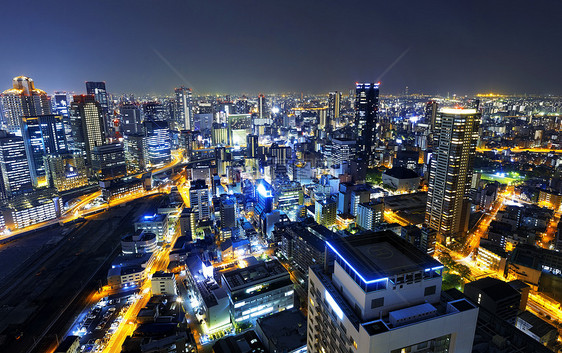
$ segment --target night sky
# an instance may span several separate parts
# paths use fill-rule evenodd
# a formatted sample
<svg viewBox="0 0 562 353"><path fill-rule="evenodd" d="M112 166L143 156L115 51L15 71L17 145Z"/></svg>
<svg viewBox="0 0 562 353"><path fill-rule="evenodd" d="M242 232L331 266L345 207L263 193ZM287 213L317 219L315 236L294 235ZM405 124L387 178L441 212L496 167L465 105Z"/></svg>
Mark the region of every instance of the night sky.
<svg viewBox="0 0 562 353"><path fill-rule="evenodd" d="M382 81L381 93L401 93L407 85L410 93L451 94L469 94L492 91L502 93L562 94L562 0L512 1L493 0L464 1L348 0L344 1L288 0L279 1L215 0L188 1L166 0L104 0L44 1L3 1L1 7L0 90L11 88L11 77L22 74L32 77L38 87L50 93L56 90L85 92L84 81L106 81L109 93L168 94L178 85L192 86L196 93L257 93L288 92L323 93L333 90L348 91L356 81Z"/></svg>

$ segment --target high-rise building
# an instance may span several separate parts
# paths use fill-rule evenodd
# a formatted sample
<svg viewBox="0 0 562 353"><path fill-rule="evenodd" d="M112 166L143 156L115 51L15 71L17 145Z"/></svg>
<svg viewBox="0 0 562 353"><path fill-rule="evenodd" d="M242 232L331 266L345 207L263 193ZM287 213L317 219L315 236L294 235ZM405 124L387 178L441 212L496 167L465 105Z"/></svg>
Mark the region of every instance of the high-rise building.
<svg viewBox="0 0 562 353"><path fill-rule="evenodd" d="M378 140L377 131L377 120L379 105L379 83L356 83L355 112L355 128L359 146L358 151L360 155L364 158L368 166L372 166L374 159L374 155Z"/></svg>
<svg viewBox="0 0 562 353"><path fill-rule="evenodd" d="M341 104L342 92L334 91L329 93L328 101L327 124L326 128L330 127L333 129L338 125L340 117L341 109Z"/></svg>
<svg viewBox="0 0 562 353"><path fill-rule="evenodd" d="M91 165L93 147L100 146L105 143L105 135L103 115L103 111L100 104L93 95L74 95L70 111L70 117L72 132L71 140L69 144L71 151L77 153L81 153L86 160L88 165Z"/></svg>
<svg viewBox="0 0 562 353"><path fill-rule="evenodd" d="M94 96L96 101L99 102L102 111L103 117L103 126L106 137L111 136L113 131L112 116L109 103L110 103L107 92L105 82L86 82L86 94Z"/></svg>
<svg viewBox="0 0 562 353"><path fill-rule="evenodd" d="M48 155L56 155L68 153L68 148L66 140L65 130L62 117L54 115L43 115L31 117L22 117L22 126L21 130L27 156L33 184L35 187L47 185L44 157Z"/></svg>
<svg viewBox="0 0 562 353"><path fill-rule="evenodd" d="M193 130L192 91L190 88L185 88L183 86L175 89L175 116L176 129L181 130Z"/></svg>
<svg viewBox="0 0 562 353"><path fill-rule="evenodd" d="M147 102L142 105L143 110L144 120L150 119L156 121L168 121L169 113L166 108L162 103L158 102Z"/></svg>
<svg viewBox="0 0 562 353"><path fill-rule="evenodd" d="M269 213L273 210L273 203L274 199L273 190L270 184L265 180L261 179L256 181L256 199L255 214L258 215Z"/></svg>
<svg viewBox="0 0 562 353"><path fill-rule="evenodd" d="M259 145L258 144L258 137L257 135L249 134L246 138L246 157L249 158L257 158Z"/></svg>
<svg viewBox="0 0 562 353"><path fill-rule="evenodd" d="M357 222L358 226L364 229L369 230L374 230L376 225L384 222L384 211L385 209L383 201L379 201L371 200L371 201L358 204L357 211Z"/></svg>
<svg viewBox="0 0 562 353"><path fill-rule="evenodd" d="M385 231L334 239L327 241L327 259L332 259L332 264L326 263L324 267L309 266L307 345L307 351L312 353L329 352L372 352L389 353L412 352L471 353L479 309L465 299L447 300L441 298L441 289L443 265L390 231Z"/></svg>
<svg viewBox="0 0 562 353"><path fill-rule="evenodd" d="M141 172L145 171L149 162L148 160L147 141L147 137L143 134L131 134L126 136L124 140L125 157L129 168L134 171Z"/></svg>
<svg viewBox="0 0 562 353"><path fill-rule="evenodd" d="M1 179L0 188L0 198L3 199L12 197L32 190L32 182L23 138L0 130L0 175Z"/></svg>
<svg viewBox="0 0 562 353"><path fill-rule="evenodd" d="M147 117L144 122L147 140L146 144L147 150L148 161L151 166L160 166L170 162L171 160L171 139L167 121L158 121Z"/></svg>
<svg viewBox="0 0 562 353"><path fill-rule="evenodd" d="M326 227L330 227L334 225L336 221L337 202L330 198L331 199L316 200L315 205L315 220L317 223Z"/></svg>
<svg viewBox="0 0 562 353"><path fill-rule="evenodd" d="M475 109L443 108L437 112L434 130L434 148L431 165L426 212L426 222L429 226L437 231L437 237L439 241L448 241L452 238L463 237L467 233L470 208L470 191L478 132L480 121L480 113Z"/></svg>
<svg viewBox="0 0 562 353"><path fill-rule="evenodd" d="M113 179L123 177L127 175L127 168L125 156L124 147L122 143L115 143L113 144L107 144L99 146L95 146L92 152L93 156L92 163L92 169L95 175L102 179Z"/></svg>
<svg viewBox="0 0 562 353"><path fill-rule="evenodd" d="M122 135L127 136L131 134L138 134L143 132L143 129L141 113L139 106L135 104L125 104L119 108L121 118L120 121L120 131Z"/></svg>
<svg viewBox="0 0 562 353"><path fill-rule="evenodd" d="M10 133L20 134L21 124L21 117L27 116L46 115L52 113L50 98L43 90L35 88L34 82L31 78L23 76L18 76L13 79L13 88L3 92L0 98L2 109L2 123Z"/></svg>
<svg viewBox="0 0 562 353"><path fill-rule="evenodd" d="M258 97L258 119L264 119L268 117L267 114L267 110L266 99L264 95L262 94L261 93Z"/></svg>
<svg viewBox="0 0 562 353"><path fill-rule="evenodd" d="M223 195L227 197L221 197L219 206L220 214L220 228L231 228L236 226L236 199L233 197Z"/></svg>
<svg viewBox="0 0 562 353"><path fill-rule="evenodd" d="M196 220L208 219L210 216L210 207L211 205L210 200L209 189L204 180L199 179L192 182L189 191L189 195L190 207L196 214Z"/></svg>

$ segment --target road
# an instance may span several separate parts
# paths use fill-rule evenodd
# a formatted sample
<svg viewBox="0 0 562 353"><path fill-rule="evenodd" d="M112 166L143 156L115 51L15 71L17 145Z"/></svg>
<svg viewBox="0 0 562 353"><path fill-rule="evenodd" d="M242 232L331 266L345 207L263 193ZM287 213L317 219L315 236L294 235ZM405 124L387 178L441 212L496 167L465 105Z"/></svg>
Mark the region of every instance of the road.
<svg viewBox="0 0 562 353"><path fill-rule="evenodd" d="M145 282L140 289L140 296L129 308L124 316L123 320L108 342L102 353L121 352L121 347L127 336L130 336L134 331L136 327L136 318L141 309L147 304L151 297L151 281L149 277ZM148 277L158 271L164 271L167 269L169 262L169 254L173 246L164 246L159 252L155 254L156 258L152 265L146 270ZM179 228L178 226L170 244L174 244L180 234Z"/></svg>

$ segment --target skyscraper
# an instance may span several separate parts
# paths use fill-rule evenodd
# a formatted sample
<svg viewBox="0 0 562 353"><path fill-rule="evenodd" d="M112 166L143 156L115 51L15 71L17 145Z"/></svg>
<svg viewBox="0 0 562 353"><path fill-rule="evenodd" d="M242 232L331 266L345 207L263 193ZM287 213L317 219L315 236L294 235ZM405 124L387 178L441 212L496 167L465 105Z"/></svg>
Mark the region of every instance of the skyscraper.
<svg viewBox="0 0 562 353"><path fill-rule="evenodd" d="M342 93L337 91L329 92L328 103L328 109L327 124L326 128L330 127L335 128L338 124L341 110L340 106L341 102Z"/></svg>
<svg viewBox="0 0 562 353"><path fill-rule="evenodd" d="M176 129L181 130L193 130L193 122L192 99L192 90L189 88L181 87L175 89L175 98L176 96L175 105L175 117Z"/></svg>
<svg viewBox="0 0 562 353"><path fill-rule="evenodd" d="M35 187L47 184L44 157L48 155L56 155L68 153L68 149L62 116L50 115L40 115L42 116L26 117L22 117L22 127L21 129L27 156L33 184Z"/></svg>
<svg viewBox="0 0 562 353"><path fill-rule="evenodd" d="M471 184L480 117L480 113L475 109L441 108L436 115L434 130L434 148L430 171L427 205L426 210L426 223L437 232L437 237L441 242L464 236L467 232L470 208L469 192Z"/></svg>
<svg viewBox="0 0 562 353"><path fill-rule="evenodd" d="M103 117L103 126L106 137L108 137L112 134L113 128L111 112L109 104L109 99L107 93L105 82L86 82L86 90L88 95L93 95L98 103L99 102L102 111Z"/></svg>
<svg viewBox="0 0 562 353"><path fill-rule="evenodd" d="M189 191L189 197L190 207L196 214L196 219L199 220L204 219L208 219L210 215L210 202L209 189L204 180L199 179L192 182Z"/></svg>
<svg viewBox="0 0 562 353"><path fill-rule="evenodd" d="M374 159L374 154L378 139L377 132L377 119L379 103L379 83L356 83L355 112L355 124L356 134L358 141L358 149L359 155L363 157L368 166L372 166Z"/></svg>
<svg viewBox="0 0 562 353"><path fill-rule="evenodd" d="M34 82L31 78L23 76L18 76L13 79L13 88L5 91L1 94L2 116L2 122L8 131L19 135L21 127L21 117L27 116L44 115L51 114L51 106L50 97L42 90L34 88Z"/></svg>
<svg viewBox="0 0 562 353"><path fill-rule="evenodd" d="M385 231L335 239L326 242L326 263L324 267L314 266L309 267L307 344L307 351L313 353L331 352L384 353L419 352L448 353L471 353L478 314L478 309L466 299L448 300L441 298L441 289L443 265L390 231Z"/></svg>
<svg viewBox="0 0 562 353"><path fill-rule="evenodd" d="M148 160L151 166L158 166L163 165L171 161L171 144L170 133L167 121L157 121L147 118L144 122L147 140L146 144Z"/></svg>
<svg viewBox="0 0 562 353"><path fill-rule="evenodd" d="M75 95L71 104L70 115L72 134L71 140L69 144L72 151L82 154L87 161L90 167L91 164L93 146L100 146L105 143L105 134L102 108L100 104L93 95Z"/></svg>
<svg viewBox="0 0 562 353"><path fill-rule="evenodd" d="M258 137L257 135L249 134L246 138L247 143L246 144L246 157L249 158L257 158L258 152Z"/></svg>
<svg viewBox="0 0 562 353"><path fill-rule="evenodd" d="M0 130L0 198L3 199L12 197L32 190L32 183L23 138Z"/></svg>
<svg viewBox="0 0 562 353"><path fill-rule="evenodd" d="M143 128L142 123L141 112L137 104L124 104L119 108L121 118L120 121L120 131L122 135L127 136L133 134L137 134L142 133Z"/></svg>
<svg viewBox="0 0 562 353"><path fill-rule="evenodd" d="M259 119L263 119L267 118L267 112L266 99L264 95L262 94L261 93L258 97L258 117Z"/></svg>

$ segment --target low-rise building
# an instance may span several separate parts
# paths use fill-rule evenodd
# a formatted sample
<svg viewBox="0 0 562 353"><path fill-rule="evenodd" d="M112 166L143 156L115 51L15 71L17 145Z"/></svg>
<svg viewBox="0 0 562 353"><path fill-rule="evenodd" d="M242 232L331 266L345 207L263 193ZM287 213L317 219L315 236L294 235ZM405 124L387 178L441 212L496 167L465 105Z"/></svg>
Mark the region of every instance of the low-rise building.
<svg viewBox="0 0 562 353"><path fill-rule="evenodd" d="M407 168L401 167L394 167L387 170L382 174L382 181L385 186L399 192L413 192L419 189L420 183L420 178L418 174L412 170Z"/></svg>
<svg viewBox="0 0 562 353"><path fill-rule="evenodd" d="M167 214L157 214L155 213L142 216L134 225L135 231L142 230L156 234L159 243L164 242L168 233L168 227L169 227Z"/></svg>
<svg viewBox="0 0 562 353"><path fill-rule="evenodd" d="M492 243L481 240L480 245L477 251L477 256L476 258L477 262L490 269L496 271L503 274L506 269L507 260L508 256L503 247L496 245Z"/></svg>
<svg viewBox="0 0 562 353"><path fill-rule="evenodd" d="M294 292L293 285L288 271L276 260L265 262L261 262L251 266L222 273L222 282L227 292L230 302L230 309L233 321L242 322L292 308L294 307Z"/></svg>
<svg viewBox="0 0 562 353"><path fill-rule="evenodd" d="M365 203L358 204L357 221L357 225L362 228L368 230L373 230L376 225L384 221L384 202L380 200L372 200Z"/></svg>
<svg viewBox="0 0 562 353"><path fill-rule="evenodd" d="M557 328L551 325L545 321L531 313L526 310L517 316L516 327L525 333L544 345L551 344L557 341L558 336L558 332Z"/></svg>
<svg viewBox="0 0 562 353"><path fill-rule="evenodd" d="M160 271L153 274L151 279L152 293L154 295L177 295L177 289L175 275L172 273L167 273Z"/></svg>
<svg viewBox="0 0 562 353"><path fill-rule="evenodd" d="M142 229L137 229L133 234L129 234L125 236L121 239L121 243L122 249L123 254L136 254L153 253L157 251L158 247L157 241L158 241L156 233L149 232Z"/></svg>
<svg viewBox="0 0 562 353"><path fill-rule="evenodd" d="M256 323L255 329L258 336L268 351L273 352L299 353L306 352L307 337L306 332L307 324L306 317L298 310L292 309L258 319Z"/></svg>
<svg viewBox="0 0 562 353"><path fill-rule="evenodd" d="M53 189L45 189L28 194L20 195L5 201L0 205L0 212L3 219L4 227L11 230L19 229L39 223L55 219L61 215L62 205L62 201Z"/></svg>
<svg viewBox="0 0 562 353"><path fill-rule="evenodd" d="M508 283L498 279L490 277L487 277L465 284L464 290L464 294L475 303L501 318L512 324L515 324L516 319L521 300L521 294Z"/></svg>

